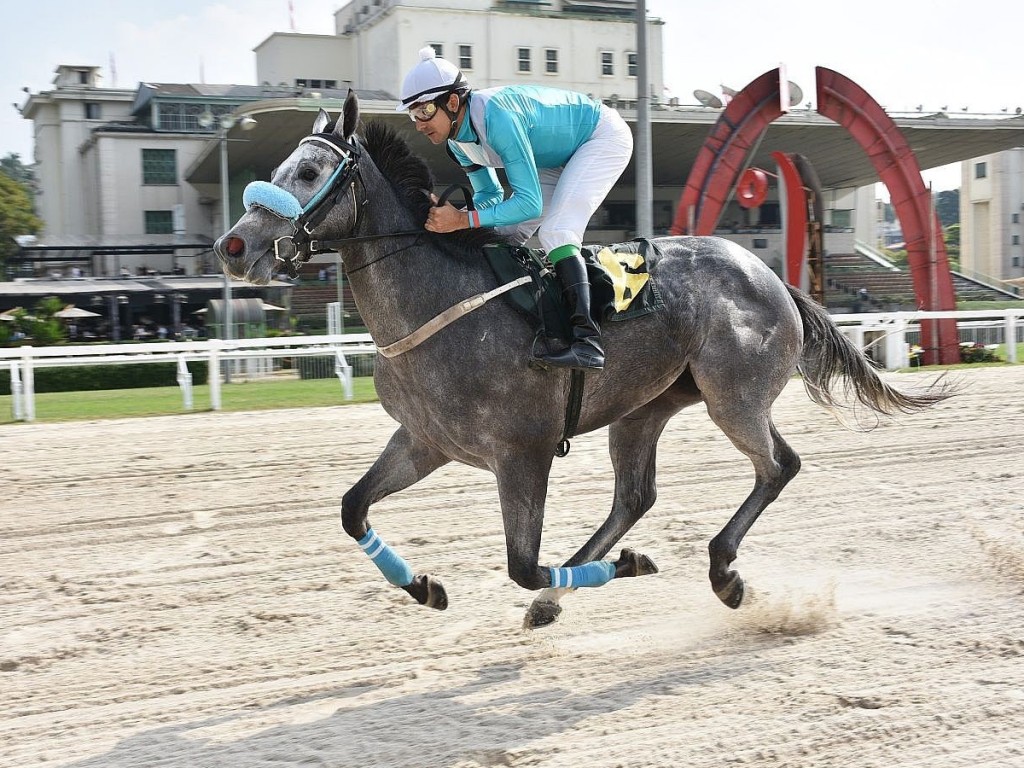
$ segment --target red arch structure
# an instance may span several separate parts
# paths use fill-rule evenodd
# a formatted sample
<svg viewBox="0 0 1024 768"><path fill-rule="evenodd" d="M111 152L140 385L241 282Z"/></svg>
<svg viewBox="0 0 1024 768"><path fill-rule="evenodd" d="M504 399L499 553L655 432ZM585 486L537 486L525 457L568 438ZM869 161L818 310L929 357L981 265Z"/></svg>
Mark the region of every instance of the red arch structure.
<svg viewBox="0 0 1024 768"><path fill-rule="evenodd" d="M892 121L876 101L853 81L827 68L816 68L818 112L845 127L866 152L882 181L886 184L904 232L913 284L919 308L930 310L955 309L955 297L943 239L914 154ZM712 235L723 209L736 186L748 158L769 125L783 113L780 101L780 70L775 68L757 78L737 94L720 116L700 152L688 178L670 230L672 234ZM959 363L959 342L954 319L925 322L922 327L922 345L925 349L924 363Z"/></svg>
<svg viewBox="0 0 1024 768"><path fill-rule="evenodd" d="M865 151L879 176L888 189L907 244L908 261L919 308L927 310L955 310L955 296L942 231L934 212L930 193L924 184L916 157L893 121L870 95L850 79L830 69L816 67L817 111L846 128ZM925 351L924 363L960 363L959 342L954 319L946 319L922 323L922 346Z"/></svg>
<svg viewBox="0 0 1024 768"><path fill-rule="evenodd" d="M720 216L746 165L746 159L772 121L781 116L779 80L779 68L762 74L733 97L711 130L692 167L670 230L673 235L687 234L708 235L713 233Z"/></svg>

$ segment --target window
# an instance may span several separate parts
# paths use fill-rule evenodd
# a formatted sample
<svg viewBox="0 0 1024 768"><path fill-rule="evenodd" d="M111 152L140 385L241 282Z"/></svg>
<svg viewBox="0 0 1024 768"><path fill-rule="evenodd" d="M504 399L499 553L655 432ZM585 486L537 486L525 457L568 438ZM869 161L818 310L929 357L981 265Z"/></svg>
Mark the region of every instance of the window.
<svg viewBox="0 0 1024 768"><path fill-rule="evenodd" d="M1021 260L1019 256L1016 256L1012 257L1012 266L1015 267L1019 267L1021 264Z"/></svg>
<svg viewBox="0 0 1024 768"><path fill-rule="evenodd" d="M627 58L627 75L634 78L638 76L638 55L634 52L629 52L626 54Z"/></svg>
<svg viewBox="0 0 1024 768"><path fill-rule="evenodd" d="M757 249L768 249L768 242L767 238L753 238L752 243L752 248Z"/></svg>
<svg viewBox="0 0 1024 768"><path fill-rule="evenodd" d="M982 179L987 177L987 163L983 162L975 163L975 179Z"/></svg>
<svg viewBox="0 0 1024 768"><path fill-rule="evenodd" d="M831 222L832 226L842 228L848 228L852 226L852 211L848 209L834 209L831 213Z"/></svg>
<svg viewBox="0 0 1024 768"><path fill-rule="evenodd" d="M145 234L173 234L173 211L167 210L144 211L145 221Z"/></svg>
<svg viewBox="0 0 1024 768"><path fill-rule="evenodd" d="M558 74L558 51L555 49L545 49L545 71L550 74Z"/></svg>
<svg viewBox="0 0 1024 768"><path fill-rule="evenodd" d="M605 51L600 53L601 61L601 76L614 76L613 53Z"/></svg>
<svg viewBox="0 0 1024 768"><path fill-rule="evenodd" d="M1013 235L1011 244L1014 245L1019 245L1020 243L1020 236L1018 235Z"/></svg>
<svg viewBox="0 0 1024 768"><path fill-rule="evenodd" d="M517 71L527 73L531 72L531 50L528 48L517 48Z"/></svg>
<svg viewBox="0 0 1024 768"><path fill-rule="evenodd" d="M176 166L176 152L172 149L142 149L142 160L143 184L150 185L172 185L177 183Z"/></svg>
<svg viewBox="0 0 1024 768"><path fill-rule="evenodd" d="M296 78L295 83L296 87L304 88L307 87L307 80L303 78Z"/></svg>
<svg viewBox="0 0 1024 768"><path fill-rule="evenodd" d="M462 70L473 70L472 55L472 45L459 45L459 68Z"/></svg>
<svg viewBox="0 0 1024 768"><path fill-rule="evenodd" d="M434 49L436 57L443 58L443 44L437 43L428 43L429 46Z"/></svg>
<svg viewBox="0 0 1024 768"><path fill-rule="evenodd" d="M1020 223L1019 222L1019 215L1018 213L1014 213L1011 217L1011 223L1016 224Z"/></svg>
<svg viewBox="0 0 1024 768"><path fill-rule="evenodd" d="M101 119L101 105L98 103L91 103L87 102L84 104L85 116L86 119Z"/></svg>
<svg viewBox="0 0 1024 768"><path fill-rule="evenodd" d="M202 103L168 102L160 101L155 106L155 112L156 128L161 131L186 132L197 132L208 133L217 130L217 121L222 115L230 114L239 104L216 103L218 104ZM199 120L203 114L208 112L215 117L215 125L205 128L199 125Z"/></svg>
<svg viewBox="0 0 1024 768"><path fill-rule="evenodd" d="M324 87L327 89L337 89L337 81L335 80L329 79L324 81Z"/></svg>
<svg viewBox="0 0 1024 768"><path fill-rule="evenodd" d="M309 86L312 88L317 88L317 89L322 87L322 80L318 79L311 79L309 82Z"/></svg>

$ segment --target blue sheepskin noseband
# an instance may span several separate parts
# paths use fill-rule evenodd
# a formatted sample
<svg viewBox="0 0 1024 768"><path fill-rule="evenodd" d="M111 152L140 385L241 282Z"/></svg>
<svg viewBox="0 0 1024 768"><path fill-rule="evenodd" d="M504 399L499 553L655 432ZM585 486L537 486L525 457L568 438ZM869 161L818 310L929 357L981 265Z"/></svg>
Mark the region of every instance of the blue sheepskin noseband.
<svg viewBox="0 0 1024 768"><path fill-rule="evenodd" d="M302 206L293 194L267 181L253 181L246 186L243 193L243 203L246 211L250 211L255 206L261 207L282 218L293 222L297 220L303 212Z"/></svg>

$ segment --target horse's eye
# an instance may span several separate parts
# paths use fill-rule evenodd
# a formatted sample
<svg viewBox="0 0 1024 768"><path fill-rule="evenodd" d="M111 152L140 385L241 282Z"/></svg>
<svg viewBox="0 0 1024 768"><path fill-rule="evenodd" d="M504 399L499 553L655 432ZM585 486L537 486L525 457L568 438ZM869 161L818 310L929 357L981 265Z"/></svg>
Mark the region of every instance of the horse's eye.
<svg viewBox="0 0 1024 768"><path fill-rule="evenodd" d="M303 169L299 174L302 181L308 182L312 182L316 180L318 176L317 171L311 168Z"/></svg>

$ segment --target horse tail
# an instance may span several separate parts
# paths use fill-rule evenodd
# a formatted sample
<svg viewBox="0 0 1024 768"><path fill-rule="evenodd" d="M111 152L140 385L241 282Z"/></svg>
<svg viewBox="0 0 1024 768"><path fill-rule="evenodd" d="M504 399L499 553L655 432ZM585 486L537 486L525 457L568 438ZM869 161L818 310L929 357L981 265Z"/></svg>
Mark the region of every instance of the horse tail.
<svg viewBox="0 0 1024 768"><path fill-rule="evenodd" d="M879 414L891 415L919 411L951 397L955 392L955 386L940 378L920 391L903 392L887 384L879 375L874 365L839 329L825 309L803 292L787 284L787 288L799 311L804 329L804 344L798 369L802 375L805 388L810 398L822 407L834 412L853 401L858 402Z"/></svg>

